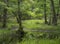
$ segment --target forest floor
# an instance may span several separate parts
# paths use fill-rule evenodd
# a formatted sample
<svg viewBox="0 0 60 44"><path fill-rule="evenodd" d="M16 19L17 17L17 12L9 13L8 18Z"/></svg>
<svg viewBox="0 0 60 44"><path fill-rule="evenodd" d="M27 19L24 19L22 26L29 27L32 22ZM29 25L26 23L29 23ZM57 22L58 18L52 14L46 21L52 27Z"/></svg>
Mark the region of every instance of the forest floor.
<svg viewBox="0 0 60 44"><path fill-rule="evenodd" d="M46 25L46 24L44 24L44 20L24 20L24 21L22 21L23 28L25 32L27 32L27 38L24 38L23 41L19 43L18 41L17 43L14 42L14 43L13 42L11 44L60 44L59 40L60 41L60 38L59 39L51 39L51 40L50 39L39 39L39 38L35 38L33 36L31 37L31 34L35 35L35 37L41 34L42 35L42 34L47 32L47 33L52 33L53 34L53 33L57 33L58 34L59 33L60 34L59 30L60 31L60 23L58 22L58 25L57 26L53 26L53 25ZM8 44L9 39L11 38L11 33L13 35L15 33L15 31L17 31L18 30L18 24L15 19L15 21L9 21L7 25L8 25L8 28L4 29L3 28L0 28L0 42L2 44L2 42L5 42L6 44ZM5 39L7 40L5 41ZM28 37L30 37L28 38ZM3 39L3 38L5 38ZM14 36L15 36L15 35ZM10 44L10 43L9 44Z"/></svg>
<svg viewBox="0 0 60 44"><path fill-rule="evenodd" d="M33 30L38 29L45 30L49 29L52 30L52 29L56 30L56 29L60 30L60 25L59 21L57 26L49 25L44 24L44 20L23 20L22 23L24 29ZM12 20L10 20L7 25L8 25L8 28L15 29L19 28L18 27L18 22L17 24L16 20L10 21Z"/></svg>

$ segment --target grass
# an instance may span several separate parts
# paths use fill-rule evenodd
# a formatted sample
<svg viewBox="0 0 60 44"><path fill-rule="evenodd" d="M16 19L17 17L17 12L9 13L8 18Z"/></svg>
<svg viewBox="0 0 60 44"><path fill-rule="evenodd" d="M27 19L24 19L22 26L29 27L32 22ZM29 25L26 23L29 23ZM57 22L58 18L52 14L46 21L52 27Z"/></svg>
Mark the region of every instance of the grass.
<svg viewBox="0 0 60 44"><path fill-rule="evenodd" d="M45 29L43 30L48 29L49 29L52 30L50 29L60 30L60 24L56 26L50 25L48 25L44 24L44 20L26 20L24 21L23 22L23 27L29 29Z"/></svg>
<svg viewBox="0 0 60 44"><path fill-rule="evenodd" d="M57 30L59 31L60 29L60 24L56 26L50 25L48 25L44 24L44 20L24 20L26 21L22 21L23 28L26 28L28 30L39 30L37 29L41 30L39 29L44 30L48 30L46 29L50 30L54 30L52 29ZM44 33L36 32L27 32L27 38L24 38L22 42L19 43L19 42L12 43L14 42L10 43L12 44L60 44L59 40L60 42L60 39L51 39L53 40L47 39L38 39L40 38L36 39L37 38L33 39L28 38L28 35L29 37L31 33L35 35L36 36L40 35L38 34L42 34ZM3 40L3 36L8 35L4 38L8 38L6 42L8 42L9 36L11 37L9 34L14 32L16 30L10 30L12 27L17 26L18 28L18 23L14 21L16 21L17 20L13 21L11 23L11 21L7 23L8 27L9 28L4 29L0 29L0 41L2 37ZM24 29L24 31L25 31L25 30ZM1 37L1 35L2 35L2 36ZM15 38L14 37L14 39L15 39Z"/></svg>
<svg viewBox="0 0 60 44"><path fill-rule="evenodd" d="M27 40L20 42L22 43L16 43L19 44L60 44L59 40L60 42L60 40L56 39L57 40L52 39L54 40L44 39L34 39L36 40L31 39L27 39Z"/></svg>
<svg viewBox="0 0 60 44"><path fill-rule="evenodd" d="M17 37L15 37L16 35L15 30L11 30L5 29L6 30L3 29L1 30L0 31L0 44L4 44L2 43L6 44L10 44L9 42L11 41L11 44L12 44L15 44L13 43L17 41ZM13 40L11 40L11 39L12 39Z"/></svg>
<svg viewBox="0 0 60 44"><path fill-rule="evenodd" d="M60 30L60 24L56 25L58 26L48 25L44 24L44 20L23 20L22 22L23 28L30 29L30 30L33 29L41 29L46 30L44 29L49 29L52 30L50 29ZM11 21L7 23L9 29L10 28L14 26L17 26L18 28L18 22L17 24L16 20L10 20L12 19L8 20Z"/></svg>

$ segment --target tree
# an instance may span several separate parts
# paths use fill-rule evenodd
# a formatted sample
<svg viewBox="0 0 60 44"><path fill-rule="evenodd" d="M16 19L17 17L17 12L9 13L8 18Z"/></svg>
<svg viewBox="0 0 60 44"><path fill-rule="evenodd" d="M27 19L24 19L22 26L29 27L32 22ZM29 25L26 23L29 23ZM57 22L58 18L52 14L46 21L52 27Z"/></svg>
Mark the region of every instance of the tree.
<svg viewBox="0 0 60 44"><path fill-rule="evenodd" d="M57 16L55 11L54 2L53 0L50 0L51 4L51 8L53 13L52 19L52 23L53 25L57 25Z"/></svg>
<svg viewBox="0 0 60 44"><path fill-rule="evenodd" d="M3 16L3 26L1 27L5 28L7 25L7 14L8 8L7 10L8 4L8 0L4 0L5 4L6 2L6 7L4 7L3 13L4 11Z"/></svg>
<svg viewBox="0 0 60 44"><path fill-rule="evenodd" d="M58 19L60 8L60 0L59 1L57 9L57 17Z"/></svg>
<svg viewBox="0 0 60 44"><path fill-rule="evenodd" d="M45 24L49 23L47 21L46 9L46 0L44 0L44 12Z"/></svg>
<svg viewBox="0 0 60 44"><path fill-rule="evenodd" d="M50 13L48 25L51 25L51 19L52 21L51 17L52 15Z"/></svg>
<svg viewBox="0 0 60 44"><path fill-rule="evenodd" d="M57 13L57 17L60 17L59 15L60 13L60 0L59 0L58 7Z"/></svg>
<svg viewBox="0 0 60 44"><path fill-rule="evenodd" d="M60 0L59 1L59 10L60 12ZM59 17L60 17L60 13L59 12Z"/></svg>
<svg viewBox="0 0 60 44"><path fill-rule="evenodd" d="M22 1L23 0L18 0L18 16L17 14L18 18L18 21L17 19L19 26L19 28L17 32L19 36L20 41L21 41L24 35L24 33L22 25L22 18L21 20L22 16L22 12L20 10L20 5Z"/></svg>
<svg viewBox="0 0 60 44"><path fill-rule="evenodd" d="M1 14L0 16L0 23L1 21Z"/></svg>

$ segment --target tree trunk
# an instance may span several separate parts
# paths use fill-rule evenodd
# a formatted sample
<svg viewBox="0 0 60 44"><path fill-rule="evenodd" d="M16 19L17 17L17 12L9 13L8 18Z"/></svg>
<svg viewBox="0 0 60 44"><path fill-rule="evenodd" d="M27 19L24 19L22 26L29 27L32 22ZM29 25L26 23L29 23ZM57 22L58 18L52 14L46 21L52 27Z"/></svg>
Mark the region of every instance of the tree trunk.
<svg viewBox="0 0 60 44"><path fill-rule="evenodd" d="M57 16L60 18L60 0L59 1L58 12Z"/></svg>
<svg viewBox="0 0 60 44"><path fill-rule="evenodd" d="M51 25L51 15L50 13L49 21L48 25Z"/></svg>
<svg viewBox="0 0 60 44"><path fill-rule="evenodd" d="M55 25L57 25L57 16L55 11L54 2L53 0L49 0L51 1L51 8L53 12L52 20L52 24Z"/></svg>
<svg viewBox="0 0 60 44"><path fill-rule="evenodd" d="M3 13L4 11L3 16L3 26L1 27L6 28L7 24L7 8L5 6ZM8 7L8 0L4 0L4 1L7 5L6 6Z"/></svg>
<svg viewBox="0 0 60 44"><path fill-rule="evenodd" d="M57 12L57 16L59 16L59 8L60 8L58 4Z"/></svg>
<svg viewBox="0 0 60 44"><path fill-rule="evenodd" d="M0 16L0 23L1 21L1 14Z"/></svg>
<svg viewBox="0 0 60 44"><path fill-rule="evenodd" d="M3 20L3 26L1 27L5 28L7 23L7 10L8 9L4 8Z"/></svg>
<svg viewBox="0 0 60 44"><path fill-rule="evenodd" d="M44 12L45 24L48 24L47 19L46 8L46 0L44 0Z"/></svg>
<svg viewBox="0 0 60 44"><path fill-rule="evenodd" d="M20 0L18 0L18 21L17 19L19 26L19 28L17 32L19 36L20 42L24 36L24 33L22 25L22 18L21 20L22 14L20 10Z"/></svg>

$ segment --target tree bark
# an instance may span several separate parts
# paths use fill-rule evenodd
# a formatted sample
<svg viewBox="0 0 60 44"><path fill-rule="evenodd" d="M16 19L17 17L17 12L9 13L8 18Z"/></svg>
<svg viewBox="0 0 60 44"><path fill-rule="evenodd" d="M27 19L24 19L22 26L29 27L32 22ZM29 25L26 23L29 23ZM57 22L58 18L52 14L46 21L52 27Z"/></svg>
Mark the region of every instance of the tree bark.
<svg viewBox="0 0 60 44"><path fill-rule="evenodd" d="M51 7L53 14L52 19L52 23L53 25L57 25L57 16L55 11L54 2L53 0L49 0L51 1Z"/></svg>
<svg viewBox="0 0 60 44"><path fill-rule="evenodd" d="M59 1L57 11L57 17L58 17L60 13L59 14L60 8L60 0Z"/></svg>
<svg viewBox="0 0 60 44"><path fill-rule="evenodd" d="M17 32L19 36L20 41L22 41L23 36L24 38L24 33L22 23L22 18L21 20L22 14L22 12L20 10L20 2L22 1L18 0L18 21L17 19L19 26L19 28Z"/></svg>
<svg viewBox="0 0 60 44"><path fill-rule="evenodd" d="M6 7L8 7L8 0L4 0L5 3L7 4L3 11L4 12L3 15L3 26L1 27L6 28L7 26L7 11L8 11Z"/></svg>
<svg viewBox="0 0 60 44"><path fill-rule="evenodd" d="M0 23L1 21L1 14L0 16Z"/></svg>
<svg viewBox="0 0 60 44"><path fill-rule="evenodd" d="M7 10L8 9L4 8L3 20L3 26L1 27L5 28L7 23Z"/></svg>
<svg viewBox="0 0 60 44"><path fill-rule="evenodd" d="M44 0L44 14L45 24L48 24L47 19L46 8L46 0Z"/></svg>
<svg viewBox="0 0 60 44"><path fill-rule="evenodd" d="M60 19L60 0L59 0L59 4L58 11L58 16Z"/></svg>
<svg viewBox="0 0 60 44"><path fill-rule="evenodd" d="M49 21L48 25L51 25L51 16L50 14Z"/></svg>

